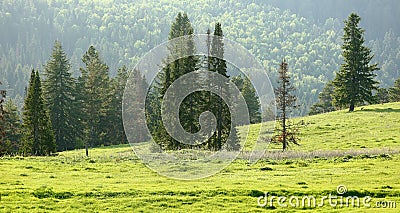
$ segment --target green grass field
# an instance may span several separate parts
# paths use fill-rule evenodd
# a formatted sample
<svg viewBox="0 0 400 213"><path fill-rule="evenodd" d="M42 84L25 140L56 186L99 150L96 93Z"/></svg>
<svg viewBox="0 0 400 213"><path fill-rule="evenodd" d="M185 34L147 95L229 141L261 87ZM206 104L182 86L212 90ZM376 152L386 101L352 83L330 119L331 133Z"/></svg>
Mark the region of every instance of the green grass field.
<svg viewBox="0 0 400 213"><path fill-rule="evenodd" d="M246 159L238 159L216 175L203 179L191 181L175 180L160 176L145 166L134 154L129 145L91 149L89 158L84 157L84 150L77 150L59 153L57 157L4 157L0 159L0 212L160 212L293 212L297 211L306 212L316 211L321 212L398 212L400 208L400 136L400 103L368 106L351 113L342 111L296 119L302 119L306 125L302 129L301 146L292 146L290 152L277 158L272 158L280 146L272 145L263 159L251 166ZM286 196L288 201L291 196L297 196L300 200L305 196L314 196L320 205L322 196L337 195L337 185L345 185L349 191L342 197L357 196L361 199L367 196L372 197L368 207L363 206L362 201L360 207L332 206L325 200L324 205L313 207L305 206L291 207L287 200L288 207L280 207L275 197L273 208L269 205L262 207L258 206L258 198L268 192L269 196ZM376 203L383 204L397 204L397 208L377 208ZM253 140L257 135L255 131L250 131L249 139Z"/></svg>

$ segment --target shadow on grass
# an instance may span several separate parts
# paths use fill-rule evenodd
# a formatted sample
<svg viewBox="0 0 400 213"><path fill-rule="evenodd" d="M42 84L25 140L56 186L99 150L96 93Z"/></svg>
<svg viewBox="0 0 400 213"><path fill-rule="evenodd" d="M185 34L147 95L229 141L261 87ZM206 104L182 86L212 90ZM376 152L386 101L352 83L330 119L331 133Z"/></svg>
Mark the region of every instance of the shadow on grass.
<svg viewBox="0 0 400 213"><path fill-rule="evenodd" d="M376 108L372 109L363 109L355 111L356 112L372 112L387 113L392 113L392 112L396 113L400 113L400 109L386 108Z"/></svg>

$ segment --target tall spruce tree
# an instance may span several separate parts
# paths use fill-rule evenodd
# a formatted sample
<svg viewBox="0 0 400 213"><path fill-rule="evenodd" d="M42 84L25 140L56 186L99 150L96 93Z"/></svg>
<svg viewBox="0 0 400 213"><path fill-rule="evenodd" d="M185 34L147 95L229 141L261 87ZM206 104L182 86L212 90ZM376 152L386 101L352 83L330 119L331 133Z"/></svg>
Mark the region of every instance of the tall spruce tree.
<svg viewBox="0 0 400 213"><path fill-rule="evenodd" d="M348 106L350 111L354 111L356 105L362 104L366 102L369 103L375 103L376 101L373 95L373 90L378 90L377 86L378 82L374 79L376 75L374 71L378 70L378 64L374 64L370 65L373 55L370 48L364 46L365 41L364 36L364 30L358 26L361 19L357 14L352 13L345 22L343 41L343 46L342 44L344 62L337 73L333 83L335 88L333 96L334 104L339 107Z"/></svg>
<svg viewBox="0 0 400 213"><path fill-rule="evenodd" d="M183 45L185 48L174 46L169 46L169 57L185 55L187 55L187 57L180 58L168 64L166 64L161 75L159 75L158 89L151 91L154 94L149 94L148 100L152 99L151 103L147 104L151 109L157 115L150 116L147 112L147 119L152 123L149 123L150 128L158 143L165 149L173 149L175 150L189 147L185 144L180 143L169 135L161 121L161 111L159 107L165 93L172 83L180 77L186 74L197 70L197 65L199 60L195 53L196 52L193 37L192 38L194 32L189 19L186 13L178 13L178 14L171 26L168 38L170 40L178 38L183 36L187 36L186 39L182 39ZM179 117L181 124L186 131L193 133L199 131L198 116L199 110L198 106L199 94L193 93L186 97L180 106ZM151 110L148 107L147 110Z"/></svg>
<svg viewBox="0 0 400 213"><path fill-rule="evenodd" d="M298 140L299 142L298 133L298 129L295 125L290 123L288 117L294 108L297 99L295 95L292 94L295 89L290 81L290 77L288 71L288 65L284 60L280 66L279 73L279 77L278 81L279 87L275 88L276 104L278 110L278 114L277 119L278 123L274 137L273 136L272 141L277 143L281 143L283 151L287 150L289 143L299 145Z"/></svg>
<svg viewBox="0 0 400 213"><path fill-rule="evenodd" d="M214 139L213 146L213 150L220 150L222 147L224 138L226 140L230 132L231 124L229 109L221 97L213 95L213 97L209 106L213 106L212 112L215 114L217 123L216 130L216 137L210 140ZM221 75L225 77L227 81L222 83L227 84L229 80L229 76L227 73L227 65L224 59L224 52L223 33L221 23L217 22L214 27L214 31L212 39L211 48L211 71L216 72ZM222 89L220 85L216 85L218 90L221 91ZM225 94L223 95L229 96L229 94Z"/></svg>
<svg viewBox="0 0 400 213"><path fill-rule="evenodd" d="M44 82L44 92L45 102L48 109L56 140L57 148L58 151L69 150L75 148L75 141L76 139L74 131L75 131L74 127L77 119L74 107L76 106L75 99L75 80L72 76L70 70L71 67L67 56L62 47L60 42L56 41L54 45L53 51L50 59L45 66L45 74L46 78Z"/></svg>
<svg viewBox="0 0 400 213"><path fill-rule="evenodd" d="M230 110L228 106L220 96L211 92L204 92L199 100L200 112L209 111L213 113L216 119L216 128L215 132L206 143L206 148L213 150L220 150L221 148L225 148L229 150L236 150L241 149L237 135L236 126L232 126ZM227 69L227 64L224 58L224 50L223 33L221 23L217 22L214 27L214 30L212 38L210 30L207 31L207 50L208 54L204 61L204 68L211 72L216 72L225 77L226 80L216 85L212 85L209 74L205 76L204 83L210 87L214 87L215 91L220 91L225 98L233 100L232 95L227 93L222 87L221 84L227 85L230 80ZM228 141L228 136L231 135L230 141Z"/></svg>
<svg viewBox="0 0 400 213"><path fill-rule="evenodd" d="M44 100L42 94L42 89L40 77L37 71L32 70L27 95L25 100L23 116L23 130L22 147L21 151L23 155L33 155L38 156L49 155L56 151L56 147L54 135L51 124L49 116L44 104Z"/></svg>
<svg viewBox="0 0 400 213"><path fill-rule="evenodd" d="M111 96L109 72L109 68L101 59L98 52L94 46L90 46L86 53L82 56L82 61L85 65L85 68L80 68L82 75L79 80L80 87L82 90L83 95L81 98L82 109L84 113L82 118L85 126L85 143L86 153L88 156L88 146L97 146L110 143L106 135L107 129L108 118L107 114L111 103Z"/></svg>

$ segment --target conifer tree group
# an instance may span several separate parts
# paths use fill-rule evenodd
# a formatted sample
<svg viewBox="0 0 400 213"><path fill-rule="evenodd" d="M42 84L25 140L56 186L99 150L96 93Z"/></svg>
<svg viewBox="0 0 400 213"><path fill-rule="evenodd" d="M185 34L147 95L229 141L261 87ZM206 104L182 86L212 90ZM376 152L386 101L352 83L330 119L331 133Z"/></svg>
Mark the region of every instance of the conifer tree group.
<svg viewBox="0 0 400 213"><path fill-rule="evenodd" d="M124 66L119 69L115 78L110 78L107 65L103 62L97 50L91 45L82 58L85 67L81 69L81 76L77 78L73 77L69 60L60 43L56 41L50 58L44 67L44 78L42 79L38 70L32 70L26 94L21 121L18 111L12 100L6 101L5 106L1 102L2 110L0 123L1 128L0 155L13 155L17 154L42 156L52 154L58 151L68 150L85 147L88 156L88 148L96 146L127 143L122 121L122 101L124 88L129 75L128 69Z"/></svg>
<svg viewBox="0 0 400 213"><path fill-rule="evenodd" d="M215 91L223 90L221 85L232 82L237 86L246 102L251 124L261 122L260 102L250 79L243 74L230 74L229 64L224 58L225 51L224 36L221 23L215 23L213 31L207 29L207 56L197 56L194 31L187 13L178 13L167 36L170 41L181 37L182 45L168 46L169 58L177 58L164 65L154 81L149 85L139 70L130 71L126 66L119 68L115 77L110 77L110 69L94 46L90 46L82 57L83 66L80 70L79 77L74 77L68 57L59 41L55 42L50 58L44 66L42 79L38 70L32 70L26 92L21 120L17 108L11 100L4 103L5 91L0 91L0 156L8 154L39 155L50 155L59 151L86 147L86 155L88 155L89 147L127 143L122 120L122 102L125 86L129 76L134 78L138 87L134 92L126 94L139 99L145 99L145 106L140 106L134 103L130 106L126 106L128 111L143 110L146 118L135 120L140 127L146 124L151 135L163 150L200 149L216 151L223 149L232 150L241 149L236 129L232 122L229 107L219 95L209 91L196 91L184 98L179 108L179 118L174 118L188 133L198 133L201 129L199 118L202 113L208 111L214 115L216 120L215 130L207 141L202 141L191 144L184 144L172 137L165 128L162 117L163 98L172 84L186 74L196 75L197 82L185 82L196 84L206 84ZM377 64L371 64L373 57L371 49L365 46L364 31L358 26L361 18L353 12L345 22L343 41L343 63L334 80L328 83L319 96L320 102L313 106L311 114L331 111L347 106L351 112L359 105L378 102L400 101L400 79L396 81L394 86L388 89L378 88L378 83L375 79L375 71L379 69ZM275 90L277 107L279 112L277 134L273 139L283 144L283 150L287 149L290 142L298 145L297 128L287 122L291 109L295 106L296 98L292 93L294 89L290 81L287 63L284 61L280 64L278 86ZM222 76L227 80L219 85L211 84L210 74L199 74L202 70ZM137 130L135 138L141 141L149 140L150 136L146 130ZM231 94L222 94L232 99ZM230 135L233 140L227 140Z"/></svg>
<svg viewBox="0 0 400 213"><path fill-rule="evenodd" d="M170 40L175 39L181 36L186 36L184 48L173 46L169 47L170 57L173 58L174 54L179 55L186 55L186 57L180 58L166 65L158 75L156 80L149 93L146 102L147 122L150 132L155 140L162 149L170 150L191 149L203 149L216 151L221 149L234 150L240 149L239 141L236 130L231 121L231 116L228 105L223 101L222 97L209 91L200 91L194 92L185 97L179 108L179 120L184 130L190 133L195 133L200 131L199 115L203 112L209 111L215 116L216 120L215 132L211 135L207 141L202 141L193 145L181 143L169 135L162 121L161 106L165 93L172 83L182 76L189 73L197 75L195 71L204 70L217 73L225 78L227 82L220 82L225 85L231 81L235 83L235 78L228 75L228 69L226 60L224 58L224 46L222 26L219 22L215 23L213 34L211 35L211 30L207 30L207 38L206 42L208 55L201 57L195 55L196 51L193 39L193 29L186 13L179 13L171 27L169 35ZM251 112L252 122L260 122L260 106L254 88L247 81L241 90L245 98ZM193 84L206 85L216 91L222 91L221 85L214 85L210 83L210 75L205 74L204 76L199 75ZM223 95L231 98L229 93ZM230 135L232 140L227 140Z"/></svg>

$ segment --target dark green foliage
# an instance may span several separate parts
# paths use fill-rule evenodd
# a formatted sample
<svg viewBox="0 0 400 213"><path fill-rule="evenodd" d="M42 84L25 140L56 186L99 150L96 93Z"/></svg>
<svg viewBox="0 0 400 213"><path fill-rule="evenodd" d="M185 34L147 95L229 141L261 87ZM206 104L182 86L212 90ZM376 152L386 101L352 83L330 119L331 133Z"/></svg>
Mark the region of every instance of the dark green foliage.
<svg viewBox="0 0 400 213"><path fill-rule="evenodd" d="M194 56L195 51L194 42L191 38L185 40L185 48L170 47L169 51L172 58L175 55L189 55L189 56L177 59L170 63L165 65L163 71L160 75L156 86L148 95L148 102L147 115L148 125L154 137L161 147L165 149L169 149L178 150L184 148L188 148L188 145L182 144L171 137L167 132L162 122L161 115L161 101L170 85L176 80L183 75L197 70L198 57ZM201 95L198 93L192 93L184 99L180 106L179 115L180 123L185 130L192 133L199 131L198 116L200 112L199 103L201 103ZM178 13L173 23L172 23L168 38L170 40L184 36L189 36L193 35L193 29L186 13Z"/></svg>
<svg viewBox="0 0 400 213"><path fill-rule="evenodd" d="M284 60L280 65L279 73L278 86L275 90L276 102L276 106L278 110L277 122L278 122L274 135L271 139L272 142L277 143L281 143L283 151L287 151L290 142L299 146L299 137L298 139L299 131L299 125L289 122L288 117L290 113L296 106L295 104L297 99L292 93L296 90L292 85L288 71L288 65Z"/></svg>
<svg viewBox="0 0 400 213"><path fill-rule="evenodd" d="M14 154L18 153L19 145L20 147L21 133L21 121L19 113L16 106L14 104L12 100L10 99L5 103L4 108L3 121L1 121L1 124L2 130L4 134L4 138L0 145L0 156L4 155L5 154Z"/></svg>
<svg viewBox="0 0 400 213"><path fill-rule="evenodd" d="M84 113L83 119L85 127L84 131L85 137L85 143L90 146L109 145L110 141L106 134L108 121L107 118L107 114L110 106L111 98L109 71L108 67L100 58L98 51L91 45L82 58L85 68L80 68L82 75L80 80L83 87L81 91L83 94L83 98L82 109Z"/></svg>
<svg viewBox="0 0 400 213"><path fill-rule="evenodd" d="M220 150L223 146L230 150L238 150L240 147L235 128L231 125L229 108L220 97L215 94L206 91L194 92L185 97L179 108L179 120L185 131L193 133L200 131L200 124L198 120L202 112L209 111L216 117L216 130L209 140L197 145L189 145L180 143L172 138L167 132L162 122L161 115L161 101L165 93L171 84L180 77L188 73L194 74L193 72L201 68L212 72L216 72L226 77L229 82L226 61L223 59L224 55L224 49L222 28L220 23L216 23L215 26L213 39L208 39L209 53L214 55L214 58L209 55L201 59L197 56L193 56L196 51L194 45L193 40L188 37L186 47L182 49L174 47L169 47L170 55L178 54L182 51L186 51L185 54L190 56L180 58L166 65L163 70L152 84L146 100L146 117L149 128L154 138L163 149L172 150L176 150L190 148L197 148L213 150ZM173 39L182 36L189 36L193 34L193 29L186 14L178 13L174 23L172 24L168 39ZM197 83L203 83L207 84L209 76L200 76L199 74ZM233 133L231 144L227 144L228 135ZM212 32L208 31L209 35Z"/></svg>
<svg viewBox="0 0 400 213"><path fill-rule="evenodd" d="M343 52L344 63L342 64L340 69L336 74L335 80L333 82L335 88L333 96L334 98L334 104L339 107L348 106L350 111L354 111L355 106L366 103L375 103L376 101L372 93L373 91L378 89L377 84L379 83L375 80L376 74L373 72L379 69L377 64L370 65L373 55L371 49L365 46L364 32L365 31L358 26L361 19L357 14L352 13L345 22L343 41L344 42L342 46Z"/></svg>
<svg viewBox="0 0 400 213"><path fill-rule="evenodd" d="M333 100L332 95L334 91L334 86L331 80L325 86L321 93L319 95L319 102L313 105L310 110L309 115L313 115L317 114L330 112L335 110L335 108L333 105Z"/></svg>
<svg viewBox="0 0 400 213"><path fill-rule="evenodd" d="M217 121L215 134L212 136L208 142L208 148L212 150L220 150L224 143L228 142L228 149L234 150L238 150L240 146L237 141L236 128L235 126L231 127L232 124L230 118L230 114L228 106L224 102L222 98L214 94L207 94L211 96L205 99L205 103L208 108L215 116ZM224 52L223 33L221 23L217 22L215 25L213 35L209 49L210 53L214 56L208 56L206 60L208 64L207 69L212 72L216 72L226 78L227 82L220 82L226 84L229 80L229 76L227 73L227 66L226 62L224 58ZM233 134L232 140L228 141L229 134ZM217 91L221 91L222 88L218 85L217 86ZM230 94L221 94L226 97L230 97Z"/></svg>
<svg viewBox="0 0 400 213"><path fill-rule="evenodd" d="M75 147L76 136L74 130L77 125L76 122L78 119L77 114L75 94L75 80L72 76L70 70L70 63L62 47L60 42L56 41L54 45L53 51L50 59L45 66L45 72L46 78L44 82L44 92L45 102L48 109L55 136L58 151L74 149Z"/></svg>
<svg viewBox="0 0 400 213"><path fill-rule="evenodd" d="M25 101L23 117L23 129L22 146L20 152L24 155L33 155L38 156L49 155L56 151L56 147L54 135L51 124L49 116L44 104L44 100L42 94L42 89L40 77L37 71L32 70L28 89L27 94Z"/></svg>
<svg viewBox="0 0 400 213"><path fill-rule="evenodd" d="M392 102L400 102L400 78L396 80L393 87L388 89L389 96L389 100Z"/></svg>
<svg viewBox="0 0 400 213"><path fill-rule="evenodd" d="M117 76L113 79L111 79L112 95L111 103L108 112L108 131L106 133L108 134L112 144L123 144L127 143L127 141L123 125L122 118L122 102L125 86L129 75L127 67L124 66L118 69Z"/></svg>
<svg viewBox="0 0 400 213"><path fill-rule="evenodd" d="M241 75L239 75L232 78L232 82L237 86L244 98L246 102L248 109L249 113L250 121L251 124L260 123L261 121L261 112L259 99L255 90L249 78L245 77ZM265 111L269 114L271 112ZM274 115L272 119L273 121L274 119ZM267 121L270 118L266 118ZM267 109L265 110L269 110L271 109Z"/></svg>
<svg viewBox="0 0 400 213"><path fill-rule="evenodd" d="M245 100L249 111L250 119L250 123L255 124L255 123L259 123L261 122L261 118L260 107L259 99L253 86L251 82L248 78L245 78L243 87L241 91L242 94Z"/></svg>
<svg viewBox="0 0 400 213"><path fill-rule="evenodd" d="M161 114L161 101L165 93L172 83L182 75L195 71L198 62L198 58L194 56L195 51L194 42L190 39L186 39L184 44L186 48L183 49L175 47L169 47L170 57L176 54L179 55L189 55L189 56L177 59L169 64L166 64L160 77L158 84L156 89L152 91L155 94L149 94L149 98L155 98L150 102L156 102L147 105L157 107L152 109L154 118L147 117L150 128L156 140L162 148L178 150L185 147L185 145L181 144L170 136L162 123ZM188 96L185 99L180 105L179 118L182 125L186 131L193 133L199 131L199 126L197 123L196 116L198 113L198 108L194 108L199 100L199 93L193 93ZM170 40L183 36L188 36L193 35L194 32L189 19L186 13L178 13L173 23L172 23L168 38Z"/></svg>
<svg viewBox="0 0 400 213"><path fill-rule="evenodd" d="M384 104L382 103L388 103L390 101L389 98L389 93L388 89L384 88L378 88L378 90L376 92L376 101L377 99L378 103Z"/></svg>
<svg viewBox="0 0 400 213"><path fill-rule="evenodd" d="M130 74L129 82L130 86L128 90L124 94L125 98L130 99L129 104L123 106L124 108L124 112L127 116L124 117L124 122L126 122L126 128L128 128L128 131L131 131L129 135L130 137L130 143L140 142L144 142L150 140L146 126L146 118L138 115L142 115L146 112L145 109L145 105L143 105L142 100L145 100L146 96L146 92L148 87L146 80L139 70L135 69ZM152 120L152 118L148 117L150 123L149 128L154 127L158 128L160 126L153 126L155 122L160 122L156 120ZM123 103L126 104L126 102Z"/></svg>

